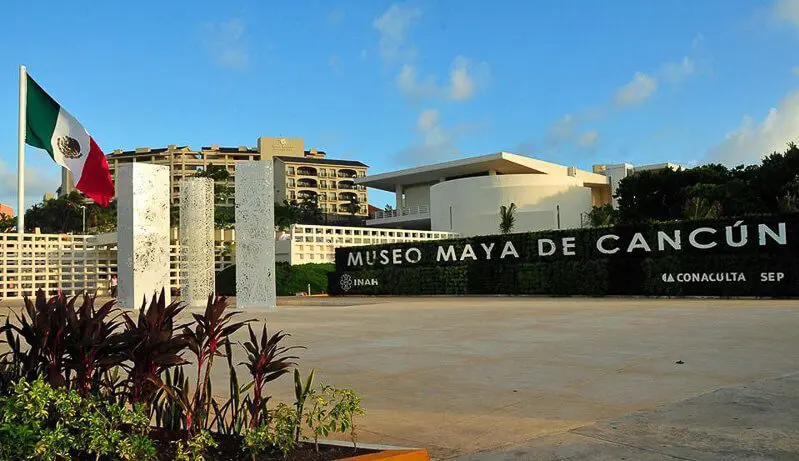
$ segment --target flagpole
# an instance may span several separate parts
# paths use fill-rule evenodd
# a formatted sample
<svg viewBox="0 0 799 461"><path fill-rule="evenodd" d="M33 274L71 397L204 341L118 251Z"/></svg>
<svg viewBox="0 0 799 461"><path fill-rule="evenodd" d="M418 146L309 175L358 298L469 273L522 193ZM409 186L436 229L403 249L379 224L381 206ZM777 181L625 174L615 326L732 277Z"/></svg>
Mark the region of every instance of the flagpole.
<svg viewBox="0 0 799 461"><path fill-rule="evenodd" d="M18 197L17 220L17 230L20 235L24 233L25 228L24 221L25 208L24 205L25 189L24 172L25 174L24 165L25 143L26 128L27 76L25 65L20 65L19 72L19 108L18 131Z"/></svg>

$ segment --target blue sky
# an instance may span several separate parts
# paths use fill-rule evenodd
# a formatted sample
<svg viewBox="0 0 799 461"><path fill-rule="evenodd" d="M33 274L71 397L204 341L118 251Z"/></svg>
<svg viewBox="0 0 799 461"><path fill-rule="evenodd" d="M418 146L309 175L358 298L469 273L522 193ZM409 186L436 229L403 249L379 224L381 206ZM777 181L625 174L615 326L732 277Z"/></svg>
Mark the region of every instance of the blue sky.
<svg viewBox="0 0 799 461"><path fill-rule="evenodd" d="M141 1L5 2L0 10L0 150L0 202L16 204L16 133L18 64L26 64L29 71L64 107L81 120L105 151L172 144L254 146L258 136L295 136L336 158L359 159L369 164L372 173L503 150L588 169L595 163L648 163L669 161L690 165L714 160L732 165L753 161L799 137L799 0L612 1L570 0L493 2L466 0L261 2ZM58 186L60 175L45 153L28 147L27 207ZM389 194L370 194L370 202L379 206L391 200Z"/></svg>

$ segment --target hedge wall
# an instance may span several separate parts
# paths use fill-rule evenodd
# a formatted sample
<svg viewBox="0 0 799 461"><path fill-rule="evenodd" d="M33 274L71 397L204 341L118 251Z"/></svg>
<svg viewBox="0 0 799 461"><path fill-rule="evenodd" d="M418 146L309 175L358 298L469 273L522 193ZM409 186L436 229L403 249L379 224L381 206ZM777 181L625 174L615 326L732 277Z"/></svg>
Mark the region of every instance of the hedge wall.
<svg viewBox="0 0 799 461"><path fill-rule="evenodd" d="M395 244L336 249L336 271L328 274L328 293L339 295L532 294L568 295L634 295L799 296L799 213L775 216L757 216L739 220L686 221L639 225L487 236L431 242ZM658 231L673 237L676 231L680 231L681 247L678 251L665 242L661 251L658 247ZM540 239L550 239L558 245L553 255L539 255L538 247ZM716 233L697 233L695 240L700 245L716 242L713 248L698 248L689 242L689 234L700 228L712 228ZM604 239L605 248L620 247L615 254L604 254L597 249L597 239L608 234L618 236L617 240ZM780 223L784 224L785 245L763 231L757 226L763 224L774 233L778 233ZM454 248L457 260L436 260L440 247L446 253L450 245ZM388 250L389 260L397 249L403 256L397 265L392 259L387 265L381 257L382 250ZM747 228L746 244L732 247L727 240L728 226L734 244L740 243L741 229ZM500 259L500 252L509 241L518 255ZM722 277L722 281L691 281L690 277L703 275L713 277ZM478 258L462 257L467 243ZM572 239L573 247L563 252L563 238ZM359 254L364 264L353 267L348 264ZM484 248L493 245L491 259L486 259ZM651 251L641 248L642 238ZM687 281L677 281L678 277L688 277ZM403 258L410 248L410 259ZM630 250L629 244L639 243Z"/></svg>
<svg viewBox="0 0 799 461"><path fill-rule="evenodd" d="M292 265L280 261L276 266L276 287L278 296L293 296L297 293L306 291L310 282L312 294L325 293L327 288L327 274L335 269L334 264L314 264ZM229 296L235 296L236 288L236 266L232 265L216 274L216 290L218 294Z"/></svg>

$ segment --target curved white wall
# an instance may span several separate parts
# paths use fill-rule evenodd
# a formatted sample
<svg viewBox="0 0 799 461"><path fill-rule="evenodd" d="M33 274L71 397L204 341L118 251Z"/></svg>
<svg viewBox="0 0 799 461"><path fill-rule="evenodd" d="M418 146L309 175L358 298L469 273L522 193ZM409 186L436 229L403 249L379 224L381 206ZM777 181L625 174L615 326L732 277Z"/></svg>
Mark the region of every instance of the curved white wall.
<svg viewBox="0 0 799 461"><path fill-rule="evenodd" d="M540 174L507 175L485 176L459 179L440 183L430 187L431 230L458 232L464 236L499 234L499 206L515 203L517 207L514 232L557 229L557 206L560 210L560 229L581 227L581 214L591 211L591 190L578 179L567 176L555 176Z"/></svg>

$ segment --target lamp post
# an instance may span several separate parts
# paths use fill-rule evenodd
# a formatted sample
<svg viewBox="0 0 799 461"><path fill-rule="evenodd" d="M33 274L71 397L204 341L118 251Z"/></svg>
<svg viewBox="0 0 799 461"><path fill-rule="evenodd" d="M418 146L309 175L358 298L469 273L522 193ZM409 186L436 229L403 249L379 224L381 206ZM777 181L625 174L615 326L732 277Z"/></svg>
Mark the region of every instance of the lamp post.
<svg viewBox="0 0 799 461"><path fill-rule="evenodd" d="M82 213L82 233L85 234L86 232L86 209L85 205L81 205Z"/></svg>

